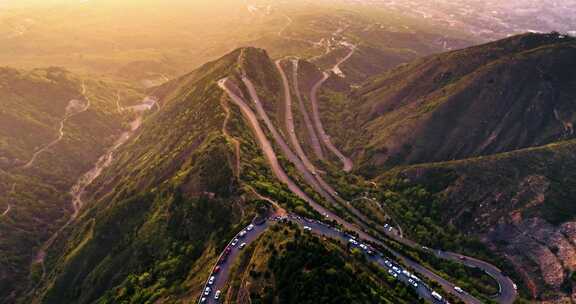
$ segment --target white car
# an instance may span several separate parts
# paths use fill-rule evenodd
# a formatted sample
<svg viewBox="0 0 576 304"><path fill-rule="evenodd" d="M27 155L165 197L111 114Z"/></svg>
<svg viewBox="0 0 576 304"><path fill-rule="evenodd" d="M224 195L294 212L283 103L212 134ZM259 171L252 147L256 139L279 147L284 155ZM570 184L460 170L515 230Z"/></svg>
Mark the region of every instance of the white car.
<svg viewBox="0 0 576 304"><path fill-rule="evenodd" d="M418 283L415 282L411 284L415 287L413 288L418 288L419 284L418 286Z"/></svg>
<svg viewBox="0 0 576 304"><path fill-rule="evenodd" d="M312 231L312 228L308 226L304 226L303 230L304 229L306 231Z"/></svg>
<svg viewBox="0 0 576 304"><path fill-rule="evenodd" d="M241 244L240 243L239 249L243 249L247 244L245 242Z"/></svg>
<svg viewBox="0 0 576 304"><path fill-rule="evenodd" d="M240 232L238 236L241 237L243 237L248 233L244 230Z"/></svg>
<svg viewBox="0 0 576 304"><path fill-rule="evenodd" d="M457 286L456 287L455 285L454 290L459 293L463 293L464 292L463 289Z"/></svg>
<svg viewBox="0 0 576 304"><path fill-rule="evenodd" d="M217 290L215 294L214 299L217 300L220 298L221 292L220 290Z"/></svg>
<svg viewBox="0 0 576 304"><path fill-rule="evenodd" d="M211 276L208 281L208 285L213 285L215 280L215 276Z"/></svg>
<svg viewBox="0 0 576 304"><path fill-rule="evenodd" d="M207 299L206 297L202 297L200 301L200 303L206 303Z"/></svg>
<svg viewBox="0 0 576 304"><path fill-rule="evenodd" d="M205 292L204 290L204 295L206 296L210 295L211 291L211 288L210 287L206 287Z"/></svg>
<svg viewBox="0 0 576 304"><path fill-rule="evenodd" d="M247 229L245 230L250 231L254 229L254 225L252 224L250 224L247 228Z"/></svg>
<svg viewBox="0 0 576 304"><path fill-rule="evenodd" d="M239 240L240 239L236 238L232 241L231 246L233 247L237 245L239 241Z"/></svg>

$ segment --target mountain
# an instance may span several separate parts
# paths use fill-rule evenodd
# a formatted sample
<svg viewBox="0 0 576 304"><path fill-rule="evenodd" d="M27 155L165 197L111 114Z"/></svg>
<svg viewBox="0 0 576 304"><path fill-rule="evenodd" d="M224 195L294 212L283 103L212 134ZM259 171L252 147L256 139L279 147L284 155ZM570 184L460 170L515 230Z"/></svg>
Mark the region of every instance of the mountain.
<svg viewBox="0 0 576 304"><path fill-rule="evenodd" d="M349 106L354 109L354 116L347 119L362 132L348 145L367 171L399 165L444 161L500 153L549 143L575 137L573 129L575 106L573 99L576 80L573 58L576 54L576 41L572 38L557 34L526 34L479 46L420 59L374 78L353 92L355 102Z"/></svg>
<svg viewBox="0 0 576 304"><path fill-rule="evenodd" d="M45 236L37 241L29 285L6 288L7 299L19 303L192 303L207 294L211 304L218 289L227 303L264 302L268 299L290 302L412 303L432 300L438 291L451 302L476 303L494 301L505 303L532 298L547 300L565 296L573 257L570 245L573 210L566 202L571 200L572 131L574 83L574 39L556 34L516 36L489 44L419 59L358 84L364 77L390 68L373 69L364 46L336 30L329 38L332 49L320 57L289 57L274 61L266 50L250 47L238 49L187 74L142 93L102 81L84 82L103 85L102 94L122 88L135 97L125 104L115 104L118 94L106 94L112 121L118 126L98 152L91 160L99 170L82 183L79 200L60 200L73 206ZM70 105L86 105L88 88L81 81L70 86L81 93ZM83 108L68 106L72 120ZM458 292L455 286L462 286L468 292ZM78 189L72 183L63 189ZM5 163L17 167L18 160ZM320 289L316 281L325 281Z"/></svg>
<svg viewBox="0 0 576 304"><path fill-rule="evenodd" d="M507 258L513 265L526 287L527 294L538 300L566 299L571 295L572 274L576 268L575 224L576 211L572 202L576 185L576 178L573 173L576 157L574 153L574 139L542 146L518 150L489 156L439 163L416 165L392 170L379 178L384 183L400 179L404 188L422 184L432 195L426 208L431 208L433 213L438 215L435 219L437 226L451 227L470 237L478 237L496 253ZM428 237L434 243L437 239L423 233L422 238ZM409 230L416 231L422 228L415 224Z"/></svg>
<svg viewBox="0 0 576 304"><path fill-rule="evenodd" d="M125 117L117 112L117 96L128 104L139 98L140 94L132 90L129 85L107 81L94 81L58 68L23 70L1 67L0 72L0 172L0 249L2 258L0 262L0 302L15 288L21 290L28 278L29 267L43 243L63 225L74 211L71 202L82 190L80 178L87 172L91 171L99 159L115 141L125 128Z"/></svg>
<svg viewBox="0 0 576 304"><path fill-rule="evenodd" d="M235 163L235 151L223 132L223 126L242 133L246 132L237 119L230 118L229 107L220 105L223 92L217 87L217 81L235 70L241 51L236 51L217 61L208 64L157 89L156 94L161 97L161 110L149 117L131 140L118 149L109 168L91 184L85 209L49 250L46 260L47 275L41 280L32 297L25 300L40 303L117 303L127 301L154 301L161 298L191 302L198 293L203 275L236 229L250 221L261 207L258 199L248 191L239 188ZM242 170L249 165L250 150L242 154Z"/></svg>
<svg viewBox="0 0 576 304"><path fill-rule="evenodd" d="M203 292L207 277L218 275L211 287L223 291L223 296L228 302L260 301L272 297L305 303L317 301L316 295L327 301L338 301L390 303L415 303L425 296L431 298L429 289L417 290L411 285L400 282L375 263L384 265L384 259L372 253L372 258L366 256L361 248L349 247L347 235L321 222L323 212L351 228L337 214L350 217L336 208L334 199L325 202L325 193L314 180L322 180L317 174L305 173L305 168L288 152L295 143L286 144L281 139L291 128L278 127L291 120L285 119L284 78L290 60L276 65L263 49L241 48L188 74L160 86L151 93L158 97L158 110L150 114L132 137L115 151L113 160L87 188L83 208L46 251L44 275L38 276L32 289L18 297L20 303L138 303L157 302L186 303L196 301ZM299 220L313 226L323 237L303 233L298 224L287 224L285 208L307 218ZM298 295L286 288L286 280L303 280ZM319 71L310 64L302 63L311 74L304 78L315 79ZM323 290L316 291L313 280L328 280ZM266 127L265 132L253 116L254 107ZM254 98L248 107L238 100ZM261 275L273 277L275 281L261 280ZM352 286L358 279L366 284ZM346 290L339 286L344 283L351 285ZM271 156L277 148L282 154ZM226 280L234 280L229 289ZM230 240L239 238L233 246ZM218 274L214 265L222 268ZM302 271L293 272L294 266ZM303 224L305 230L313 229Z"/></svg>
<svg viewBox="0 0 576 304"><path fill-rule="evenodd" d="M516 281L528 297L542 301L562 301L571 296L576 253L573 228L576 211L572 206L575 184L572 167L574 163L575 75L576 39L555 33L549 34L526 34L466 49L420 59L373 78L358 88L346 90L325 89L320 98L322 115L337 141L361 166L355 169L361 176L374 177L380 190L374 193L404 229L404 233L422 245L464 252L483 252L482 245L504 260L517 274Z"/></svg>

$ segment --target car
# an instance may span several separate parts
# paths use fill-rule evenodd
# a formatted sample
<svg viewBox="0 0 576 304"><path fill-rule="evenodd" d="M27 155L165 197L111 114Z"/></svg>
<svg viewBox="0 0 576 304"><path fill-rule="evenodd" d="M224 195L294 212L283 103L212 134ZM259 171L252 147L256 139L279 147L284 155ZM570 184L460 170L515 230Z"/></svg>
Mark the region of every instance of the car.
<svg viewBox="0 0 576 304"><path fill-rule="evenodd" d="M514 290L518 290L518 288L516 284L513 284L513 286Z"/></svg>
<svg viewBox="0 0 576 304"><path fill-rule="evenodd" d="M414 283L414 280L413 279L409 279L408 281L410 284Z"/></svg>
<svg viewBox="0 0 576 304"><path fill-rule="evenodd" d="M409 271L405 270L402 271L402 272L405 276L410 277L411 275L411 273Z"/></svg>
<svg viewBox="0 0 576 304"><path fill-rule="evenodd" d="M355 239L351 238L350 237L349 241L351 244L355 245L359 244L358 243Z"/></svg>
<svg viewBox="0 0 576 304"><path fill-rule="evenodd" d="M401 271L398 267L394 266L392 268L395 272L400 273L401 273Z"/></svg>
<svg viewBox="0 0 576 304"><path fill-rule="evenodd" d="M206 296L210 295L211 291L211 288L210 287L206 287L205 292L204 290L204 295Z"/></svg>
<svg viewBox="0 0 576 304"><path fill-rule="evenodd" d="M206 297L202 297L200 301L200 303L206 303L207 299Z"/></svg>
<svg viewBox="0 0 576 304"><path fill-rule="evenodd" d="M389 226L389 224L385 224L384 227L384 228L388 228Z"/></svg>
<svg viewBox="0 0 576 304"><path fill-rule="evenodd" d="M437 292L433 291L431 295L432 295L432 297L439 301L443 301L443 297L439 294Z"/></svg>
<svg viewBox="0 0 576 304"><path fill-rule="evenodd" d="M455 285L454 290L459 293L463 293L464 292L463 289L458 286L456 286Z"/></svg>
<svg viewBox="0 0 576 304"><path fill-rule="evenodd" d="M312 231L312 228L308 226L304 226L303 230L304 229L306 231Z"/></svg>
<svg viewBox="0 0 576 304"><path fill-rule="evenodd" d="M250 231L254 229L254 225L252 224L251 224L245 229L248 231Z"/></svg>
<svg viewBox="0 0 576 304"><path fill-rule="evenodd" d="M231 242L231 246L233 247L237 245L239 241L239 240L240 239L236 238Z"/></svg>
<svg viewBox="0 0 576 304"><path fill-rule="evenodd" d="M365 250L369 249L368 248L365 244L360 244L359 247Z"/></svg>
<svg viewBox="0 0 576 304"><path fill-rule="evenodd" d="M412 285L415 287L413 288L418 288L418 286L419 286L417 282L413 282Z"/></svg>
<svg viewBox="0 0 576 304"><path fill-rule="evenodd" d="M239 249L243 249L247 244L244 242L240 244Z"/></svg>
<svg viewBox="0 0 576 304"><path fill-rule="evenodd" d="M243 237L247 234L247 231L246 230L242 230L238 235L241 239Z"/></svg>
<svg viewBox="0 0 576 304"><path fill-rule="evenodd" d="M214 299L217 300L220 298L221 292L220 290L217 290L215 294Z"/></svg>
<svg viewBox="0 0 576 304"><path fill-rule="evenodd" d="M228 256L225 255L221 256L217 263L217 265L220 265L224 263L225 262L226 262L227 257Z"/></svg>
<svg viewBox="0 0 576 304"><path fill-rule="evenodd" d="M213 285L213 284L215 280L215 276L211 276L208 281L208 285Z"/></svg>
<svg viewBox="0 0 576 304"><path fill-rule="evenodd" d="M417 282L421 282L421 279L416 276L413 274L412 274L409 276Z"/></svg>
<svg viewBox="0 0 576 304"><path fill-rule="evenodd" d="M213 272L214 274L218 273L221 269L221 268L222 267L219 266L215 267Z"/></svg>

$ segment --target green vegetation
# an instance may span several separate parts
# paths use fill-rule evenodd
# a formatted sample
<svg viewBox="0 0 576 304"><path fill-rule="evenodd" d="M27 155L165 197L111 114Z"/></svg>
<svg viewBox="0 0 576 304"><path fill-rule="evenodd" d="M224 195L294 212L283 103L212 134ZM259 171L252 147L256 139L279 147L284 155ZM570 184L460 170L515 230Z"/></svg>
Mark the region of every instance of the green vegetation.
<svg viewBox="0 0 576 304"><path fill-rule="evenodd" d="M332 240L322 239L308 233L304 233L294 225L275 225L256 242L248 247L235 270L233 299L227 299L232 303L247 292L250 296L252 303L421 303L412 289L395 280L376 265L368 264L362 253L348 250L346 246Z"/></svg>

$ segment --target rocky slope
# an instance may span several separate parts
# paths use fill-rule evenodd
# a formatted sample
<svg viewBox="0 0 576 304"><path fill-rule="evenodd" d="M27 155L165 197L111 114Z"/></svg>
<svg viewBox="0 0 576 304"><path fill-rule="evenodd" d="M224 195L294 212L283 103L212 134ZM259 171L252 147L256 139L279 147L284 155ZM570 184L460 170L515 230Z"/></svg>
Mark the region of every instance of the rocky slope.
<svg viewBox="0 0 576 304"><path fill-rule="evenodd" d="M440 215L440 225L452 226L470 236L478 237L493 250L510 261L522 279L527 291L535 299L561 301L569 301L572 291L573 279L572 274L576 269L576 239L575 228L576 210L573 203L576 187L574 139L544 146L477 158L443 163L419 165L401 169L396 169L381 177L381 181L399 177L409 183L421 184L434 193L437 202L434 208Z"/></svg>

